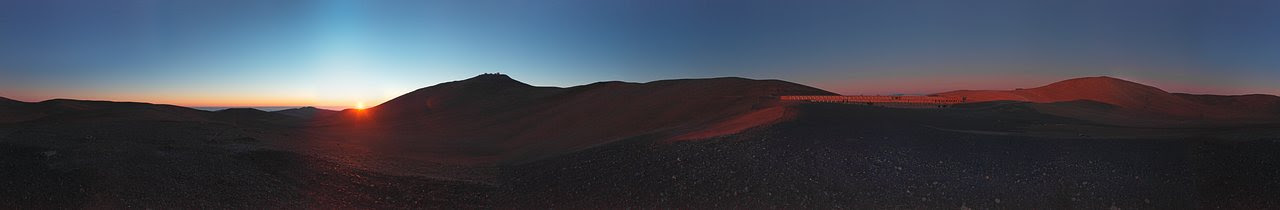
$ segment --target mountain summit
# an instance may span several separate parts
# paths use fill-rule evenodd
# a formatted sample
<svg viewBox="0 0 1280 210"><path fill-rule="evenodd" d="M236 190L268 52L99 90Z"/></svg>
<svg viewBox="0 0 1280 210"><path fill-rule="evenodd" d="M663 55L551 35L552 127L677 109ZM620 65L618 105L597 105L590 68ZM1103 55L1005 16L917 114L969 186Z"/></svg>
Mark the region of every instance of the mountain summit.
<svg viewBox="0 0 1280 210"><path fill-rule="evenodd" d="M537 87L518 81L504 74L488 73L463 80L448 82L419 89L395 98L370 109L380 116L414 116L423 114L433 110L455 108L451 111L457 112L470 110L475 111L497 108L527 101L554 92L560 88Z"/></svg>
<svg viewBox="0 0 1280 210"><path fill-rule="evenodd" d="M507 82L514 82L523 84L523 82L520 82L512 78L508 75L499 73L485 73L473 77L462 81L484 81Z"/></svg>
<svg viewBox="0 0 1280 210"><path fill-rule="evenodd" d="M472 87L499 88L522 88L533 87L533 86L520 81L516 80L505 74L495 73L486 73L471 78L459 81L463 85Z"/></svg>

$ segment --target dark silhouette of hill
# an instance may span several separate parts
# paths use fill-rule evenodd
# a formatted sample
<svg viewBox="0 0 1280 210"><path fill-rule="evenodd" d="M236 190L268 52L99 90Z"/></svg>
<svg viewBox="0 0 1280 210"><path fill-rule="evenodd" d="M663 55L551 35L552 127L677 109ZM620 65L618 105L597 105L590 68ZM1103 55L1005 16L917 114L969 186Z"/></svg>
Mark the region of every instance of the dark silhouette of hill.
<svg viewBox="0 0 1280 210"><path fill-rule="evenodd" d="M335 111L308 106L309 107L304 107L296 108L274 111L276 113L306 119L310 119L326 117L330 117L339 113L339 111Z"/></svg>
<svg viewBox="0 0 1280 210"><path fill-rule="evenodd" d="M64 99L54 99L33 103L18 104L20 108L25 115L18 120L9 120L13 122L39 120L56 122L69 121L97 121L146 120L175 121L208 121L208 112L178 106L170 105L128 102L95 101Z"/></svg>
<svg viewBox="0 0 1280 210"><path fill-rule="evenodd" d="M483 74L478 76L464 80L444 83L419 89L400 96L369 109L373 113L380 116L395 117L413 117L439 109L456 109L451 111L466 109L489 109L501 107L513 103L518 103L531 99L543 97L548 93L557 92L561 88L538 88L515 80L506 75L496 74Z"/></svg>
<svg viewBox="0 0 1280 210"><path fill-rule="evenodd" d="M10 123L30 120L45 116L42 112L35 110L34 106L29 103L24 102L1 97L0 98L0 123Z"/></svg>
<svg viewBox="0 0 1280 210"><path fill-rule="evenodd" d="M247 108L237 108L221 110L212 112L172 105L130 102L99 101L64 99L53 99L34 103L16 101L4 102L0 106L0 113L9 113L0 118L0 122L14 123L28 121L39 121L51 123L84 122L152 121L222 122L236 123L247 122L258 122L282 124L295 123L290 121L299 121L296 117Z"/></svg>
<svg viewBox="0 0 1280 210"><path fill-rule="evenodd" d="M24 102L19 101L3 97L0 97L0 106L8 106L10 105L24 103Z"/></svg>

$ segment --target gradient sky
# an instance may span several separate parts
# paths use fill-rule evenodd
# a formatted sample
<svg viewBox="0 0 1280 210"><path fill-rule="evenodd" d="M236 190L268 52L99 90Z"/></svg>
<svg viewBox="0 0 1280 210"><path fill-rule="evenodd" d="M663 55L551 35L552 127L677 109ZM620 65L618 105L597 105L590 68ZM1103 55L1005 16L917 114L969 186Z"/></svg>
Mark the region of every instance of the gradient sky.
<svg viewBox="0 0 1280 210"><path fill-rule="evenodd" d="M74 0L0 0L0 96L29 101L63 98L139 101L196 106L250 106L283 105L352 106L356 103L376 104L414 89L487 72L503 72L527 83L543 86L571 86L609 80L642 82L660 79L731 76L782 79L847 94L928 93L957 89L1007 89L1036 86L1072 77L1110 75L1180 92L1231 94L1252 93L1280 94L1280 1L1264 0L1235 1L1017 0L753 1L643 0L519 1L277 0Z"/></svg>

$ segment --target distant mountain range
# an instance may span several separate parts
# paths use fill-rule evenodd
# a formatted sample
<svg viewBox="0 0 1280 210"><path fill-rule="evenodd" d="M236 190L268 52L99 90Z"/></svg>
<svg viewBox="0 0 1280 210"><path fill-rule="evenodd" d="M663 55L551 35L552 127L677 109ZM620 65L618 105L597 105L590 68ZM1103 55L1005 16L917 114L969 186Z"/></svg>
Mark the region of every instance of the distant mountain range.
<svg viewBox="0 0 1280 210"><path fill-rule="evenodd" d="M314 127L314 132L350 138L381 139L402 149L451 157L462 157L483 162L534 159L588 148L622 139L642 137L673 141L713 138L786 121L805 111L796 108L797 102L783 102L776 99L783 95L837 95L824 90L785 81L736 78L684 79L636 83L611 81L564 88L532 86L501 74L486 74L418 89L366 110L333 111L308 107L269 112L252 109L230 109L210 112L170 105L127 102L88 101L60 99L32 103L0 99L0 124L33 121L186 121L277 124ZM1170 93L1154 87L1109 77L1086 77L1066 80L1040 87L1014 90L965 90L940 93L935 95L962 97L973 103L1003 101L1032 102L1028 107L1047 114L1114 125L1194 125L1274 122L1280 118L1280 97L1269 95L1220 96Z"/></svg>
<svg viewBox="0 0 1280 210"><path fill-rule="evenodd" d="M706 208L974 208L1144 208L1212 207L1250 209L1272 207L1280 185L1270 180L1280 175L1272 166L1280 160L1280 98L1269 95L1218 96L1171 93L1153 87L1109 77L1076 78L1034 88L1007 90L965 90L935 94L967 99L949 108L905 108L779 100L785 95L837 95L831 92L786 81L737 78L680 79L638 83L609 81L571 87L537 87L500 74L486 74L418 89L371 108L336 111L305 107L270 112L251 108L234 108L211 111L161 104L58 99L29 103L0 98L0 179L0 204L19 203L18 207L93 207L288 208L587 208L665 207Z"/></svg>

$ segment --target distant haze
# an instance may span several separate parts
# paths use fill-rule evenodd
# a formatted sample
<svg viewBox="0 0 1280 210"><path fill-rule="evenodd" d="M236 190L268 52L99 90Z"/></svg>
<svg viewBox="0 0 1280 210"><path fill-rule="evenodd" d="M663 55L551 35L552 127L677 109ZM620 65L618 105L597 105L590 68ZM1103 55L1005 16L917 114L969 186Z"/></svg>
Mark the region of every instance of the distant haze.
<svg viewBox="0 0 1280 210"><path fill-rule="evenodd" d="M789 1L717 0L598 1L590 0L514 1L356 1L334 0L298 1L227 0L223 1L60 0L56 1L0 1L0 96L26 101L68 98L162 103L189 106L288 106L353 107L361 103L372 106L419 88L489 72L503 72L532 85L565 87L614 80L641 82L672 78L739 77L787 80L845 94L920 94L962 89L1002 89L1027 88L1068 78L1109 75L1178 92L1232 94L1257 93L1280 95L1280 1L1234 0L1142 0L1108 1L1053 0Z"/></svg>

